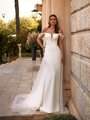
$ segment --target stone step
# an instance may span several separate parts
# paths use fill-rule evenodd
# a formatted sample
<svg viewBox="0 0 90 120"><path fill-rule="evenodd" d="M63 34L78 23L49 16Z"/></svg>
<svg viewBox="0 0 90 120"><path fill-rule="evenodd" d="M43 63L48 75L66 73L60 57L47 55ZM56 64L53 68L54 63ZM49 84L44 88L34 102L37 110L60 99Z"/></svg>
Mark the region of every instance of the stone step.
<svg viewBox="0 0 90 120"><path fill-rule="evenodd" d="M48 115L45 113L36 112L36 114L32 115L25 115L21 116L23 115L19 115L17 114L18 115L5 116L0 116L0 120L43 120L44 117Z"/></svg>
<svg viewBox="0 0 90 120"><path fill-rule="evenodd" d="M20 115L16 114L15 116L15 114L7 116L0 116L0 120L43 120L45 118L43 117L50 116L52 114L60 114L58 115L62 114L60 112L52 113L47 113L38 111L33 115ZM65 112L64 110L64 114L68 114L69 112L67 108Z"/></svg>

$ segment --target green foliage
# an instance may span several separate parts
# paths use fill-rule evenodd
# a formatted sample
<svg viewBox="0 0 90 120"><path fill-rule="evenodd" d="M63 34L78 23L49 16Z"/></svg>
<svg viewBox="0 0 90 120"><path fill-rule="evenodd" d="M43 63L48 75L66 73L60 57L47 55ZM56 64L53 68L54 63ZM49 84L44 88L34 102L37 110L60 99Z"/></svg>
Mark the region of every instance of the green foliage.
<svg viewBox="0 0 90 120"><path fill-rule="evenodd" d="M7 38L9 39L8 40L7 44L4 49L5 50L5 54L6 52L8 56L17 56L18 54L18 45L17 47L18 42L16 38L11 36Z"/></svg>
<svg viewBox="0 0 90 120"><path fill-rule="evenodd" d="M31 52L23 52L22 55L24 57L31 57L32 56Z"/></svg>
<svg viewBox="0 0 90 120"><path fill-rule="evenodd" d="M27 36L27 40L25 46L27 51L28 50L31 48L35 47L37 50L38 45L37 40L38 33L34 31L30 32L29 33Z"/></svg>
<svg viewBox="0 0 90 120"><path fill-rule="evenodd" d="M7 27L9 34L16 34L16 30L14 29L16 29L15 25L16 23L14 19L12 20L8 23L7 22Z"/></svg>
<svg viewBox="0 0 90 120"><path fill-rule="evenodd" d="M57 115L53 114L49 115L48 113L48 117L47 115L43 120L77 120L76 117L70 114L61 114Z"/></svg>
<svg viewBox="0 0 90 120"><path fill-rule="evenodd" d="M26 33L31 32L32 32L32 30L36 31L38 24L38 23L35 19L30 17L31 18L27 18L23 17L21 18L20 19L20 27L21 33L24 32L28 32Z"/></svg>
<svg viewBox="0 0 90 120"><path fill-rule="evenodd" d="M6 36L8 37L4 36L6 37L3 36L2 41L2 52L3 50L2 55L6 54L8 57L8 55L11 56L16 56L18 52L17 42L16 38L10 37Z"/></svg>
<svg viewBox="0 0 90 120"><path fill-rule="evenodd" d="M41 20L36 21L38 22L37 31L38 32L40 33L42 29L42 25Z"/></svg>
<svg viewBox="0 0 90 120"><path fill-rule="evenodd" d="M0 33L6 29L6 24L3 22L4 21L0 19Z"/></svg>
<svg viewBox="0 0 90 120"><path fill-rule="evenodd" d="M1 57L5 54L13 56L16 56L18 52L18 48L17 44L20 43L22 44L22 52L26 51L26 46L25 48L28 33L34 31L38 31L36 32L40 31L41 27L40 29L37 29L39 25L40 27L41 25L40 21L36 21L35 19L30 17L28 18L23 17L21 18L20 19L20 33L17 37L17 39L13 37L7 37L14 34L16 34L16 24L15 19L12 20L7 23L4 23L3 20L0 19L0 57Z"/></svg>
<svg viewBox="0 0 90 120"><path fill-rule="evenodd" d="M39 24L35 19L30 17L31 18L27 18L23 17L21 18L20 19L20 30L21 30L19 35L18 38L19 43L23 44L22 45L22 51L25 51L26 50L26 43L27 37L29 32L36 31L37 31L37 27ZM27 45L29 48L30 46Z"/></svg>
<svg viewBox="0 0 90 120"><path fill-rule="evenodd" d="M5 52L5 48L4 50L5 46L7 46L8 39L8 35L6 31L4 30L5 31L1 31L0 34L0 56L2 56Z"/></svg>
<svg viewBox="0 0 90 120"><path fill-rule="evenodd" d="M1 53L0 51L0 56L4 56L5 53L7 56L16 56L18 52L18 49L17 42L16 38L15 38L11 36L9 38L9 32L8 34L6 30L5 30L1 32L0 33L0 49Z"/></svg>

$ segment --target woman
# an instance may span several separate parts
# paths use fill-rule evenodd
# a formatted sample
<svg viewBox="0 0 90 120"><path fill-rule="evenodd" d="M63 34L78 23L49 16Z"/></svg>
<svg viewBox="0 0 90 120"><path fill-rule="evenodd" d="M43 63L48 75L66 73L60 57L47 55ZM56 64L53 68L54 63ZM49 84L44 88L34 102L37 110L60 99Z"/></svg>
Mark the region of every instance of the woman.
<svg viewBox="0 0 90 120"><path fill-rule="evenodd" d="M31 94L17 95L11 106L12 110L16 112L18 112L23 115L26 114L31 114L35 113L36 109L37 110L43 111L49 113L55 112L59 112L57 111L63 112L63 98L62 81L62 71L63 63L62 65L63 59L63 39L64 37L61 30L59 29L58 22L56 15L52 14L49 18L49 26L42 31L39 35L37 39L37 40L39 44L43 50L44 54L41 65L35 80L34 84L30 93ZM44 43L44 45L42 44L41 39L43 39Z"/></svg>

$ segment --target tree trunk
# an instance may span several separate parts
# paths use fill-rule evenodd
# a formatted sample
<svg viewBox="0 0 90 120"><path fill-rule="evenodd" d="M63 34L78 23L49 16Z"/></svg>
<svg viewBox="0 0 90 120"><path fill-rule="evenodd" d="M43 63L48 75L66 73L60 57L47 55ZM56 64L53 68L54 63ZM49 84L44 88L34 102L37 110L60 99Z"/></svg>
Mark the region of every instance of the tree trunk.
<svg viewBox="0 0 90 120"><path fill-rule="evenodd" d="M34 47L31 47L32 55L32 60L35 61L36 61L36 46L32 46Z"/></svg>
<svg viewBox="0 0 90 120"><path fill-rule="evenodd" d="M16 34L17 36L20 32L20 26L19 13L19 5L18 0L15 0L15 8L16 18L15 16L16 20Z"/></svg>

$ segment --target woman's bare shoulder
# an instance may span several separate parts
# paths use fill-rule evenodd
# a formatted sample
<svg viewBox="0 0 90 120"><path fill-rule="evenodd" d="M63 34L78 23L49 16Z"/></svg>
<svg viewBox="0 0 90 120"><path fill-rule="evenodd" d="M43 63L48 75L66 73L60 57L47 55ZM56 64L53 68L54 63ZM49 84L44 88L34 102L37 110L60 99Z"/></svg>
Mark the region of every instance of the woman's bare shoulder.
<svg viewBox="0 0 90 120"><path fill-rule="evenodd" d="M41 32L38 37L40 37L40 38L44 36L46 31L47 31L47 28L44 28Z"/></svg>

